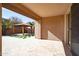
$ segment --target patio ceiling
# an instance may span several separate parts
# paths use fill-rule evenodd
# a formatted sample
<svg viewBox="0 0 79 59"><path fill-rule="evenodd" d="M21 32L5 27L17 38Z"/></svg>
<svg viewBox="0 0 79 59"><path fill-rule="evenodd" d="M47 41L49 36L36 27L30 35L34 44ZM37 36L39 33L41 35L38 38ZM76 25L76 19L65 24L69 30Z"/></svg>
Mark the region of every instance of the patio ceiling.
<svg viewBox="0 0 79 59"><path fill-rule="evenodd" d="M67 10L68 12L70 5L71 7L71 3L23 3L23 5L31 10L38 15L42 17L47 17L61 15L65 15L63 14L67 13Z"/></svg>
<svg viewBox="0 0 79 59"><path fill-rule="evenodd" d="M69 12L71 5L71 3L3 3L2 6L3 7L10 9L16 12L24 15L34 19L37 20L39 20L43 17L47 17L54 16L63 15Z"/></svg>

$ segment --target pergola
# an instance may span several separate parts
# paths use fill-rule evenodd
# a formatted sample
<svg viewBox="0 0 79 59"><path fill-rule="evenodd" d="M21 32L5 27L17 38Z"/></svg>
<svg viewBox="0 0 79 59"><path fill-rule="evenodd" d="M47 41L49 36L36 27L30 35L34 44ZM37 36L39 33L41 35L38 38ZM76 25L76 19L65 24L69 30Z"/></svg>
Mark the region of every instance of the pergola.
<svg viewBox="0 0 79 59"><path fill-rule="evenodd" d="M32 30L32 26L28 25L29 24L25 24L21 23L23 24L14 24L13 27L13 33L15 33L15 29L14 31L15 27L16 26L21 27L22 32L24 35L24 29L26 28L30 29L29 28ZM31 32L32 32L33 31L31 31Z"/></svg>

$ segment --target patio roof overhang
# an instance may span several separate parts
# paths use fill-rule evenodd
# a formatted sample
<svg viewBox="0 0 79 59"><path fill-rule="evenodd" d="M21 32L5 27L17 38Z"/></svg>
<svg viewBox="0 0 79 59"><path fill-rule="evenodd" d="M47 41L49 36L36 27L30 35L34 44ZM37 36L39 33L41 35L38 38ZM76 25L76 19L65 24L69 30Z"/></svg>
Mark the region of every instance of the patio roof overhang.
<svg viewBox="0 0 79 59"><path fill-rule="evenodd" d="M22 3L22 5L24 5L26 7L31 10L38 15L42 17L46 17L57 16L67 14L69 13L69 10L72 4L73 3Z"/></svg>
<svg viewBox="0 0 79 59"><path fill-rule="evenodd" d="M2 7L4 7L12 10L16 12L24 15L34 19L37 20L43 19L41 18L43 17L48 17L61 15L68 14L71 6L73 4L69 3L2 3Z"/></svg>
<svg viewBox="0 0 79 59"><path fill-rule="evenodd" d="M16 12L28 17L29 17L35 20L40 20L42 18L40 16L35 13L31 10L26 7L20 3L2 3L2 7L9 9Z"/></svg>

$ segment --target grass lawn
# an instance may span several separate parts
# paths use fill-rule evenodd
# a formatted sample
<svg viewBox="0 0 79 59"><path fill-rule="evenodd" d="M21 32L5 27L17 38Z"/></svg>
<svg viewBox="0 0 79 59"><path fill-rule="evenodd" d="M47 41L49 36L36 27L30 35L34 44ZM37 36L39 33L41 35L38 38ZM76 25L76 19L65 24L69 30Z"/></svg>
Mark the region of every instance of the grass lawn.
<svg viewBox="0 0 79 59"><path fill-rule="evenodd" d="M25 39L33 37L35 37L30 34L25 33L23 34L15 34L10 36L13 37Z"/></svg>

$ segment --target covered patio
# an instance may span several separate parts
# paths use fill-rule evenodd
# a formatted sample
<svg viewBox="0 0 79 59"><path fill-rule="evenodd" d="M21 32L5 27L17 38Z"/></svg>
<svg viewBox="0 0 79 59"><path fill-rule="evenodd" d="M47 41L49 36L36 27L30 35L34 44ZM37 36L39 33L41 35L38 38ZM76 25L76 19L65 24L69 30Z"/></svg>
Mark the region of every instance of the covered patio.
<svg viewBox="0 0 79 59"><path fill-rule="evenodd" d="M2 55L5 56L65 56L66 55L64 49L63 43L60 41L44 40L46 39L41 40L34 38L36 37L31 37L23 40L23 39L20 38L20 39L13 37L7 36L3 36L2 39L3 39L2 44L3 45L2 48Z"/></svg>
<svg viewBox="0 0 79 59"><path fill-rule="evenodd" d="M60 4L62 3L57 4L49 3L51 4L47 3L43 4L41 3L37 4L29 3L6 3L4 4L3 2L2 6L5 8L7 8L11 10L26 16L31 18L35 20L35 37L36 38L32 37L29 39L23 40L12 37L3 36L2 39L2 54L3 56L7 55L11 56L9 55L13 56L11 55L15 56L13 55L17 56L16 55L20 56L18 55L25 56L62 56L71 55L70 49L68 48L70 48L68 44L68 36L67 38L68 31L67 33L68 28L67 30L68 24L67 26L68 18L68 14L70 13L71 7L72 4L70 3L65 4L67 3ZM66 50L64 46L66 46L67 49ZM24 33L24 30L21 31ZM24 29L24 27L21 28Z"/></svg>

